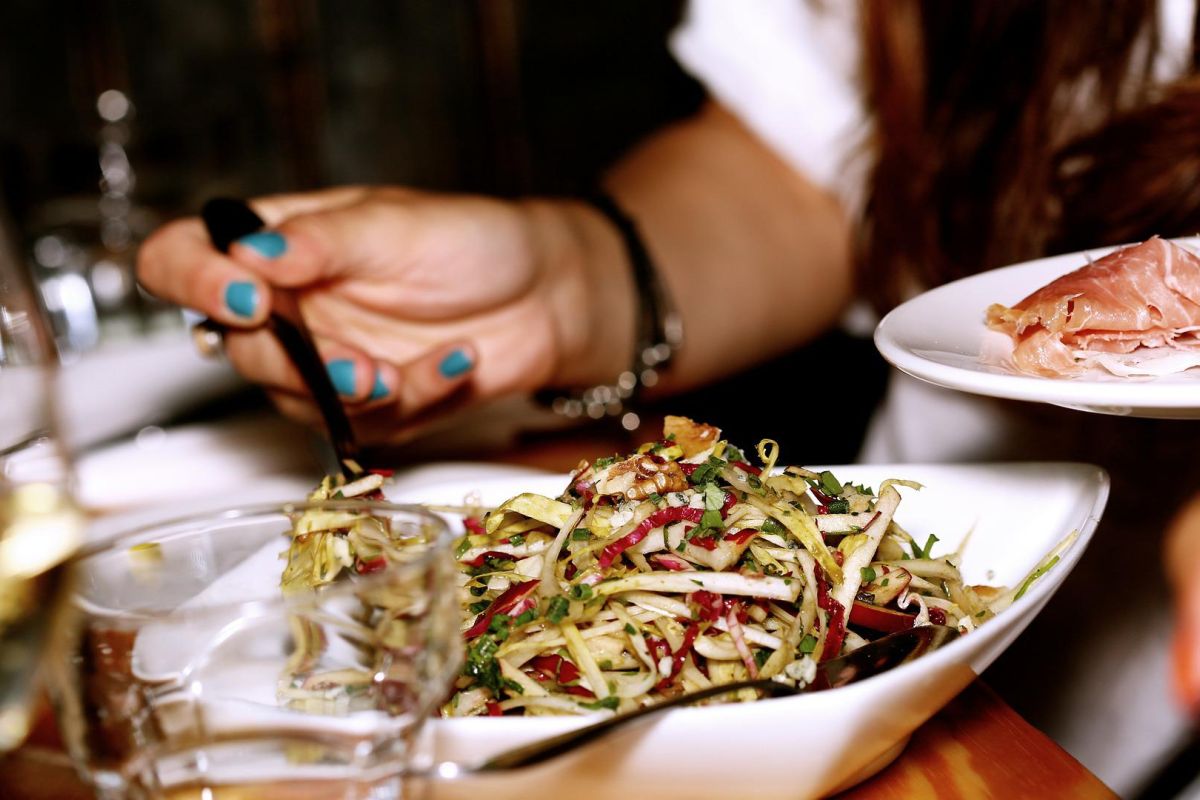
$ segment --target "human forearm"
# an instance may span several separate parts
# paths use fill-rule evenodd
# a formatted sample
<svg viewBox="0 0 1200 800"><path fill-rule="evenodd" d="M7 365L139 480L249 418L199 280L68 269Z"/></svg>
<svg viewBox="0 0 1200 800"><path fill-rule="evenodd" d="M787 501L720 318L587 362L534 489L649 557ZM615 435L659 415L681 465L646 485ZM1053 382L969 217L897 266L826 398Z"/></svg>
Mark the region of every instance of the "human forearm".
<svg viewBox="0 0 1200 800"><path fill-rule="evenodd" d="M636 219L662 277L684 318L686 341L662 388L675 391L704 383L786 351L821 333L834 323L851 296L850 236L848 218L836 200L790 169L730 115L715 105L693 118L664 131L644 143L612 170L607 184L619 203Z"/></svg>

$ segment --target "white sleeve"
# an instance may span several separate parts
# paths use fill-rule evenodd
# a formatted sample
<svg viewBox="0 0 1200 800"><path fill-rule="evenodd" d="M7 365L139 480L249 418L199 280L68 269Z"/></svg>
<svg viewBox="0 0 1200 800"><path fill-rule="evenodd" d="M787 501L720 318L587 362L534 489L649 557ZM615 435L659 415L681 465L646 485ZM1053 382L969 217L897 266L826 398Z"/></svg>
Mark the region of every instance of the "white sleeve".
<svg viewBox="0 0 1200 800"><path fill-rule="evenodd" d="M868 120L857 72L860 48L857 30L857 3L841 0L821 5L795 0L756 0L752 3L726 0L691 0L684 20L671 37L671 50L684 69L705 85L711 96L737 116L785 161L819 185L836 192L851 211L858 211L865 174L854 157L867 132Z"/></svg>

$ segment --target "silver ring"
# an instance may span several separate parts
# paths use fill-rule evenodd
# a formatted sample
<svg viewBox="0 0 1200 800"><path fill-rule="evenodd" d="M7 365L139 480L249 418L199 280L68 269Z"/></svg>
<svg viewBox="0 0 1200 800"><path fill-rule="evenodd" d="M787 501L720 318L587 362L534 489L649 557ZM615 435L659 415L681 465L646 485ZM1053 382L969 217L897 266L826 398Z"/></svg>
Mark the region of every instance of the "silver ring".
<svg viewBox="0 0 1200 800"><path fill-rule="evenodd" d="M206 358L214 359L223 357L225 352L224 343L224 328L218 323L206 318L192 326L191 333L194 346L200 355Z"/></svg>

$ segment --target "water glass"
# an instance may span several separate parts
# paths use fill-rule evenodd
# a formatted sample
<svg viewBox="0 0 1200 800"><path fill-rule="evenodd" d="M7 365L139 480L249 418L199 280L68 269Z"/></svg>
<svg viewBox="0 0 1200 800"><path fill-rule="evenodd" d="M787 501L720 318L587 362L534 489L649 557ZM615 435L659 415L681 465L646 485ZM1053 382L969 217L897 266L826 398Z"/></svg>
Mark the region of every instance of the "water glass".
<svg viewBox="0 0 1200 800"><path fill-rule="evenodd" d="M414 507L350 500L237 509L146 527L82 552L73 563L72 625L66 626L52 687L66 747L101 799L261 797L392 798L407 796L402 774L409 764L423 722L445 697L462 658L449 532L441 518ZM335 570L338 579L317 588L281 589L281 576L294 525L301 518L357 520L380 526L392 543L386 559ZM332 539L321 557L345 558L345 551ZM316 575L331 565L318 559L310 565Z"/></svg>

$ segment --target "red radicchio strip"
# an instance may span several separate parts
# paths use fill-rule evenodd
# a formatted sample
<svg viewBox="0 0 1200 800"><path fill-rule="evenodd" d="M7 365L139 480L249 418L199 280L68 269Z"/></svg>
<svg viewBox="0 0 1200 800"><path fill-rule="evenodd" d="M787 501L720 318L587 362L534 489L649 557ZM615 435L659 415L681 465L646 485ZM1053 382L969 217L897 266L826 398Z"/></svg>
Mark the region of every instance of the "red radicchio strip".
<svg viewBox="0 0 1200 800"><path fill-rule="evenodd" d="M358 574L363 575L374 573L386 568L387 564L387 558L381 554L372 559L364 560L360 558L356 560L354 568Z"/></svg>
<svg viewBox="0 0 1200 800"><path fill-rule="evenodd" d="M506 613L512 616L516 616L528 609L529 605L521 601L528 600L530 595L541 581L535 579L526 582L515 584L498 596L479 616L471 627L464 633L464 637L468 639L476 637L487 631L491 621L498 614Z"/></svg>
<svg viewBox="0 0 1200 800"><path fill-rule="evenodd" d="M520 560L521 557L513 554L501 551L486 551L473 559L459 562L466 566L473 567L478 567L482 566L487 558L495 558L513 561Z"/></svg>
<svg viewBox="0 0 1200 800"><path fill-rule="evenodd" d="M700 631L699 623L693 622L686 627L683 640L678 650L672 654L672 665L670 674L657 684L656 689L661 691L666 688L682 668L684 660L691 651L695 641Z"/></svg>
<svg viewBox="0 0 1200 800"><path fill-rule="evenodd" d="M657 510L652 513L629 533L604 547L597 560L602 569L608 568L625 550L635 545L647 536L654 529L670 523L684 520L699 523L703 514L703 510L684 506L685 507L670 507Z"/></svg>
<svg viewBox="0 0 1200 800"><path fill-rule="evenodd" d="M817 603L819 607L827 612L828 620L825 641L820 660L822 662L834 657L839 653L845 637L845 609L839 602L830 596L829 589L824 572L820 567L816 565L815 572L818 598Z"/></svg>
<svg viewBox="0 0 1200 800"><path fill-rule="evenodd" d="M464 527L473 534L478 535L486 535L486 530L481 521L475 517L465 517L463 520Z"/></svg>
<svg viewBox="0 0 1200 800"><path fill-rule="evenodd" d="M659 566L670 571L687 571L692 568L687 562L680 558L670 555L658 553L651 556L650 560Z"/></svg>
<svg viewBox="0 0 1200 800"><path fill-rule="evenodd" d="M857 600L852 603L848 621L873 630L890 633L911 629L917 615L898 611Z"/></svg>
<svg viewBox="0 0 1200 800"><path fill-rule="evenodd" d="M536 656L528 662L530 666L561 684L571 683L579 679L580 671L572 662L556 654Z"/></svg>
<svg viewBox="0 0 1200 800"><path fill-rule="evenodd" d="M755 535L759 533L759 531L755 529L744 529L736 532L725 534L724 539L727 541L731 541L737 544L741 544L747 541Z"/></svg>

